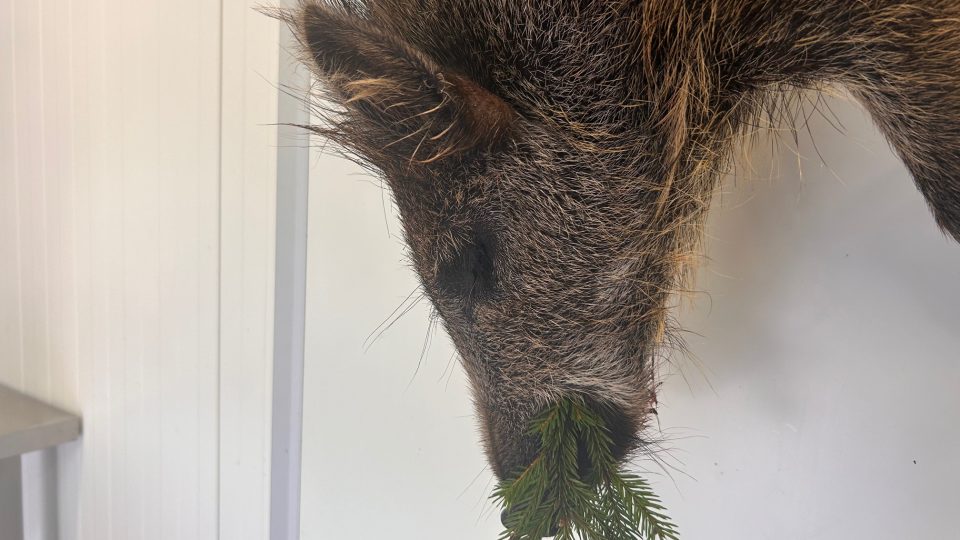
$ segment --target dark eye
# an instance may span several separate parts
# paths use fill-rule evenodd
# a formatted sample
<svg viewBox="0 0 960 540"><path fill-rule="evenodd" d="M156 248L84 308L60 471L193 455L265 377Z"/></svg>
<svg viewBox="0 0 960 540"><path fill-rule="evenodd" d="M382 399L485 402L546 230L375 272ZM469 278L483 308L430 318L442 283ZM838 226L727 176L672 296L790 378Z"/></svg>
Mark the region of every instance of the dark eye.
<svg viewBox="0 0 960 540"><path fill-rule="evenodd" d="M446 294L460 297L472 301L479 301L488 298L493 292L496 285L496 270L494 262L496 254L496 244L491 234L481 231L474 235L471 241L462 247L455 257L443 264L437 277L439 288Z"/></svg>

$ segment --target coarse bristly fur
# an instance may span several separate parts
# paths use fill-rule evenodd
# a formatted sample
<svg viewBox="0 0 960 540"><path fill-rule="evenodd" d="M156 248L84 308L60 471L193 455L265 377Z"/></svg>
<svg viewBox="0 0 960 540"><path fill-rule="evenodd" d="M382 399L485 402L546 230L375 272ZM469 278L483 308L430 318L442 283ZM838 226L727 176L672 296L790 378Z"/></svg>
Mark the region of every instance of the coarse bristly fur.
<svg viewBox="0 0 960 540"><path fill-rule="evenodd" d="M536 442L526 433L529 419L560 396L577 394L608 406L618 457L643 447L642 429L655 401L655 362L670 339L668 311L671 295L681 289L698 252L704 219L715 187L743 136L763 115L780 110L778 97L796 89L842 86L863 104L908 167L943 231L960 241L960 3L955 0L604 0L303 0L297 9L275 12L293 27L333 109L321 109L324 122L309 128L335 142L386 178L399 209L413 264L457 348L470 379L490 462L501 480L523 468L536 453Z"/></svg>

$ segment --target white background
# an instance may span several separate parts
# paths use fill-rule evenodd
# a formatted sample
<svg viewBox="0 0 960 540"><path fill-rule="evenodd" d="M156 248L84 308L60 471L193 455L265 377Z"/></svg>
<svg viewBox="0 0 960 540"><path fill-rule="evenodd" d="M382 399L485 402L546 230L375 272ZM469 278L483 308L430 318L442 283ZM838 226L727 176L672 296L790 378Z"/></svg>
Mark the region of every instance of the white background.
<svg viewBox="0 0 960 540"><path fill-rule="evenodd" d="M863 113L850 102L829 101L847 131L842 136L817 116L809 123L825 167L808 138L802 136L797 155L788 133L775 151L765 138L736 176L725 182L708 227L708 262L699 273L698 293L681 313L692 355L675 359L660 395L660 433L665 449L656 455L670 475L652 460L640 460L686 538L753 540L960 539L960 352L960 246L942 237L906 172ZM427 301L419 302L364 352L363 341L416 287L415 275L405 266L398 224L380 184L343 159L318 155L312 165L308 277L302 532L304 540L332 538L493 539L499 531L498 516L486 500L493 481L481 451L462 370L449 362L453 349L439 328L420 362L421 350L429 327Z"/></svg>

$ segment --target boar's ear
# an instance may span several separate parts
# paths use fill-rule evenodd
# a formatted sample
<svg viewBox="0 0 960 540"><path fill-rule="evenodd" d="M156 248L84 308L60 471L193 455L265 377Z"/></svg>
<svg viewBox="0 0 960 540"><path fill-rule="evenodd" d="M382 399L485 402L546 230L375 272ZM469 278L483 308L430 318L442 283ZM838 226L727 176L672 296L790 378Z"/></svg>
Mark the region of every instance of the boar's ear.
<svg viewBox="0 0 960 540"><path fill-rule="evenodd" d="M344 114L326 117L327 125L312 128L383 168L402 165L428 163L472 152L488 150L502 142L508 135L515 118L512 108L499 98L467 77L444 68L401 37L382 31L356 13L352 13L348 2L339 7L310 1L303 4L293 24L321 82L325 86L327 97L345 108Z"/></svg>

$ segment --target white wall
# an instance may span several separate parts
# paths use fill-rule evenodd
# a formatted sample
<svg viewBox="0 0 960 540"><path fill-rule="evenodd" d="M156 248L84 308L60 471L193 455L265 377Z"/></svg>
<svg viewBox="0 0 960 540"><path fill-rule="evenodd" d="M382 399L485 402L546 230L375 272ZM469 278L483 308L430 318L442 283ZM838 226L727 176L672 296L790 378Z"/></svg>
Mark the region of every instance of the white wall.
<svg viewBox="0 0 960 540"><path fill-rule="evenodd" d="M818 116L810 121L815 140L829 167L822 167L810 142L801 143L799 159L786 145L773 154L765 143L753 153L754 180L728 180L708 227L710 261L700 273L699 288L705 290L682 315L693 355L678 359L661 393L660 421L667 450L657 456L668 464L669 477L651 460L636 463L649 471L685 538L827 540L960 537L955 511L960 505L959 361L960 247L942 237L905 171L861 112L852 105L834 100L829 105L840 115L848 134L840 135ZM418 303L364 353L363 340L417 287L412 271L406 268L395 214L378 183L347 162L326 155L313 163L310 209L302 533L304 540L331 538L490 539L500 532L497 514L486 501L493 480L481 453L462 369L448 365L453 349L439 328L420 363L429 316L425 300Z"/></svg>
<svg viewBox="0 0 960 540"><path fill-rule="evenodd" d="M301 532L303 540L334 538L484 538L497 538L499 516L491 517L486 501L491 478L480 448L462 371L452 358L453 349L445 333L438 327L420 363L429 324L427 301L414 302L419 293L413 272L405 268L399 226L389 204L389 194L351 163L324 155L312 163L309 218L305 362ZM363 343L397 307L399 314L410 309L364 352Z"/></svg>
<svg viewBox="0 0 960 540"><path fill-rule="evenodd" d="M709 265L700 273L695 308L683 316L692 352L702 365L702 374L694 361L682 361L661 392L660 422L670 450L662 457L678 469L657 484L688 538L806 540L960 538L956 513L960 500L960 310L960 246L940 233L905 169L871 125L868 116L851 103L831 99L828 106L840 117L830 122L846 127L843 135L818 115L811 119L813 142L801 135L799 159L788 143L772 156L769 145L760 145L753 154L753 179L728 182L709 228Z"/></svg>
<svg viewBox="0 0 960 540"><path fill-rule="evenodd" d="M185 0L73 1L0 0L0 381L83 415L84 437L58 451L61 539L155 539L265 538L269 518L270 366L272 359L273 245L276 127L277 24L252 10L253 1ZM28 537L56 538L47 516L52 501L40 478L47 455L27 457Z"/></svg>

